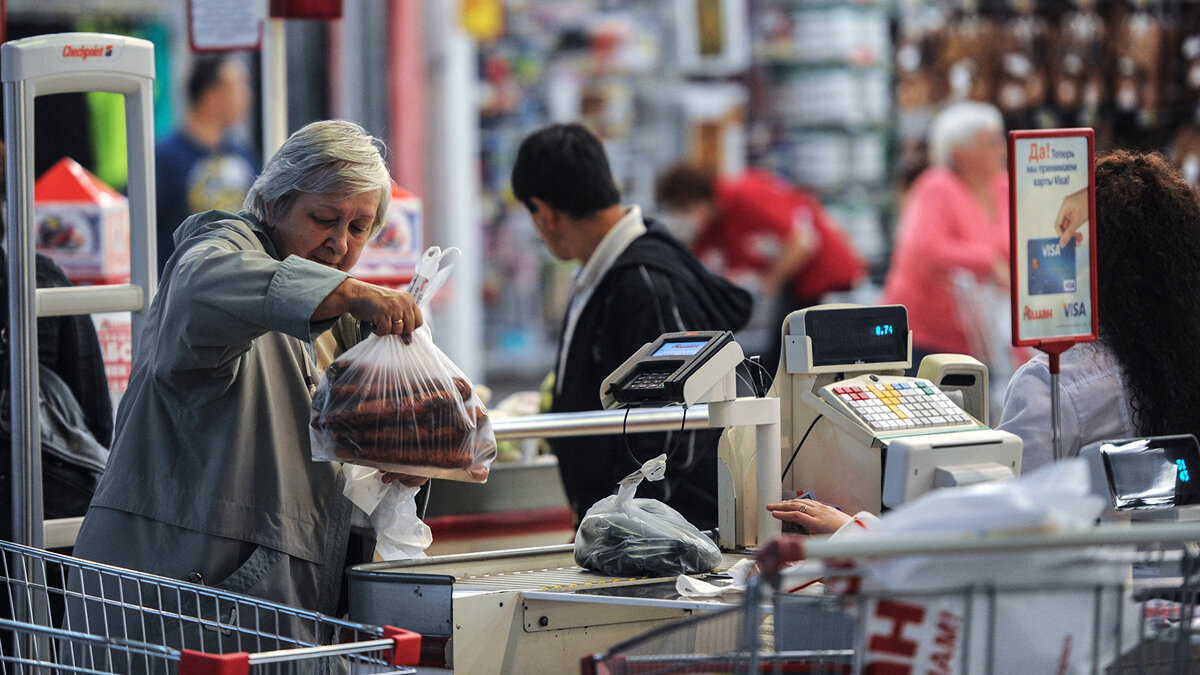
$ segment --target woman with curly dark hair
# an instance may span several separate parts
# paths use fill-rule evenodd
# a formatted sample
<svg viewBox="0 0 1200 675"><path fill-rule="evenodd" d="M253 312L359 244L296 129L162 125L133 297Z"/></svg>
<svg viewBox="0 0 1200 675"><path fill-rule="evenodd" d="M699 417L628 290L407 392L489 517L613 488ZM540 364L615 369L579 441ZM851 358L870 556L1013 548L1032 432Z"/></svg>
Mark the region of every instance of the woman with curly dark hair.
<svg viewBox="0 0 1200 675"><path fill-rule="evenodd" d="M1116 151L1098 158L1095 168L1099 342L1076 345L1062 355L1059 381L1061 445L1064 457L1077 456L1083 446L1102 440L1135 436L1189 433L1200 435L1200 294L1200 198L1160 154ZM999 428L1018 434L1024 442L1023 471L1053 461L1048 363L1043 354L1020 367L1009 383Z"/></svg>

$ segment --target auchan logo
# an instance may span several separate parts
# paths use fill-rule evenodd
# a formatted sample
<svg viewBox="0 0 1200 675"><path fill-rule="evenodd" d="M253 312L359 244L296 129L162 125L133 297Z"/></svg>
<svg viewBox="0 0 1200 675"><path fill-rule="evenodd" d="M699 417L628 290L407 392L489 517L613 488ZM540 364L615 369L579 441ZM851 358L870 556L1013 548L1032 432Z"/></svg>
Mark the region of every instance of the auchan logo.
<svg viewBox="0 0 1200 675"><path fill-rule="evenodd" d="M78 46L67 45L63 46L62 57L65 58L77 59L84 61L90 58L110 58L113 54L113 45L104 45L86 46L82 45Z"/></svg>
<svg viewBox="0 0 1200 675"><path fill-rule="evenodd" d="M1023 310L1023 318L1028 321L1050 319L1053 317L1053 311L1051 308L1033 309L1026 305Z"/></svg>

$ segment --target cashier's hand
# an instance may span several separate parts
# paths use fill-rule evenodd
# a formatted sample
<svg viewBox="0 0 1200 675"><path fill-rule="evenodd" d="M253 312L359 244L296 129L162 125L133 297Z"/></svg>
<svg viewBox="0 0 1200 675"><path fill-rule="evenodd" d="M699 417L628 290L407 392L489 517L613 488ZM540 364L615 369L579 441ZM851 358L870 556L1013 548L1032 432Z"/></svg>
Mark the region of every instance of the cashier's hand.
<svg viewBox="0 0 1200 675"><path fill-rule="evenodd" d="M1087 222L1089 217L1088 200L1088 192L1086 188L1065 196L1054 222L1055 231L1060 237L1060 248L1066 246L1072 238L1080 239L1076 234L1083 224Z"/></svg>
<svg viewBox="0 0 1200 675"><path fill-rule="evenodd" d="M380 471L380 480L385 484L389 484L393 482L398 481L407 487L418 487L424 484L428 481L428 477L424 476L418 476L394 472L386 472Z"/></svg>
<svg viewBox="0 0 1200 675"><path fill-rule="evenodd" d="M767 504L766 507L773 517L800 525L810 534L830 534L836 531L847 522L851 520L851 516L831 506L812 499L799 498L776 503Z"/></svg>

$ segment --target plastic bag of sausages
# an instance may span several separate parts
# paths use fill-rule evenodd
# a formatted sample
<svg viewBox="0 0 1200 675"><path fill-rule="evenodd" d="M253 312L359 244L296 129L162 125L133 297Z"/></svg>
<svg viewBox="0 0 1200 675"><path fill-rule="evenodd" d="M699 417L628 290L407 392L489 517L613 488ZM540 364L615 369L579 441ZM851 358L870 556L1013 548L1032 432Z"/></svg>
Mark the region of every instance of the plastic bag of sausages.
<svg viewBox="0 0 1200 675"><path fill-rule="evenodd" d="M352 463L402 473L483 483L498 450L486 409L465 374L434 344L431 327L427 322L413 332L408 342L397 336L372 336L343 353L329 366L313 397L310 430L313 459ZM444 279L448 264L438 271L435 264L432 270L416 276L412 290L427 317L427 302ZM435 247L425 253L426 262L436 250L438 259L442 254Z"/></svg>

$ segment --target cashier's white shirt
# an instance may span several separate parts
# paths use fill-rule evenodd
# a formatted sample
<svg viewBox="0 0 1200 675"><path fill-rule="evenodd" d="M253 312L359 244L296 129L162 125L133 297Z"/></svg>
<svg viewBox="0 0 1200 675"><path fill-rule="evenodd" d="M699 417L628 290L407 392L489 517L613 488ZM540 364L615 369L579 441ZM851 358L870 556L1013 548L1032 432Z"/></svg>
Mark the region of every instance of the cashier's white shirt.
<svg viewBox="0 0 1200 675"><path fill-rule="evenodd" d="M1138 435L1134 426L1132 409L1119 364L1114 355L1100 343L1081 343L1062 353L1059 374L1060 440L1063 457L1077 457L1082 448L1099 441L1127 438ZM1050 400L1050 381L1048 357L1040 353L1018 369L1008 384L1000 422L997 428L1017 435L1023 441L1022 474L1054 461Z"/></svg>
<svg viewBox="0 0 1200 675"><path fill-rule="evenodd" d="M639 205L635 205L628 208L624 216L609 230L586 263L577 272L572 283L571 300L567 309L567 316L560 342L560 350L555 381L555 393L560 395L567 355L579 316L600 281L631 242L646 232L646 228Z"/></svg>

